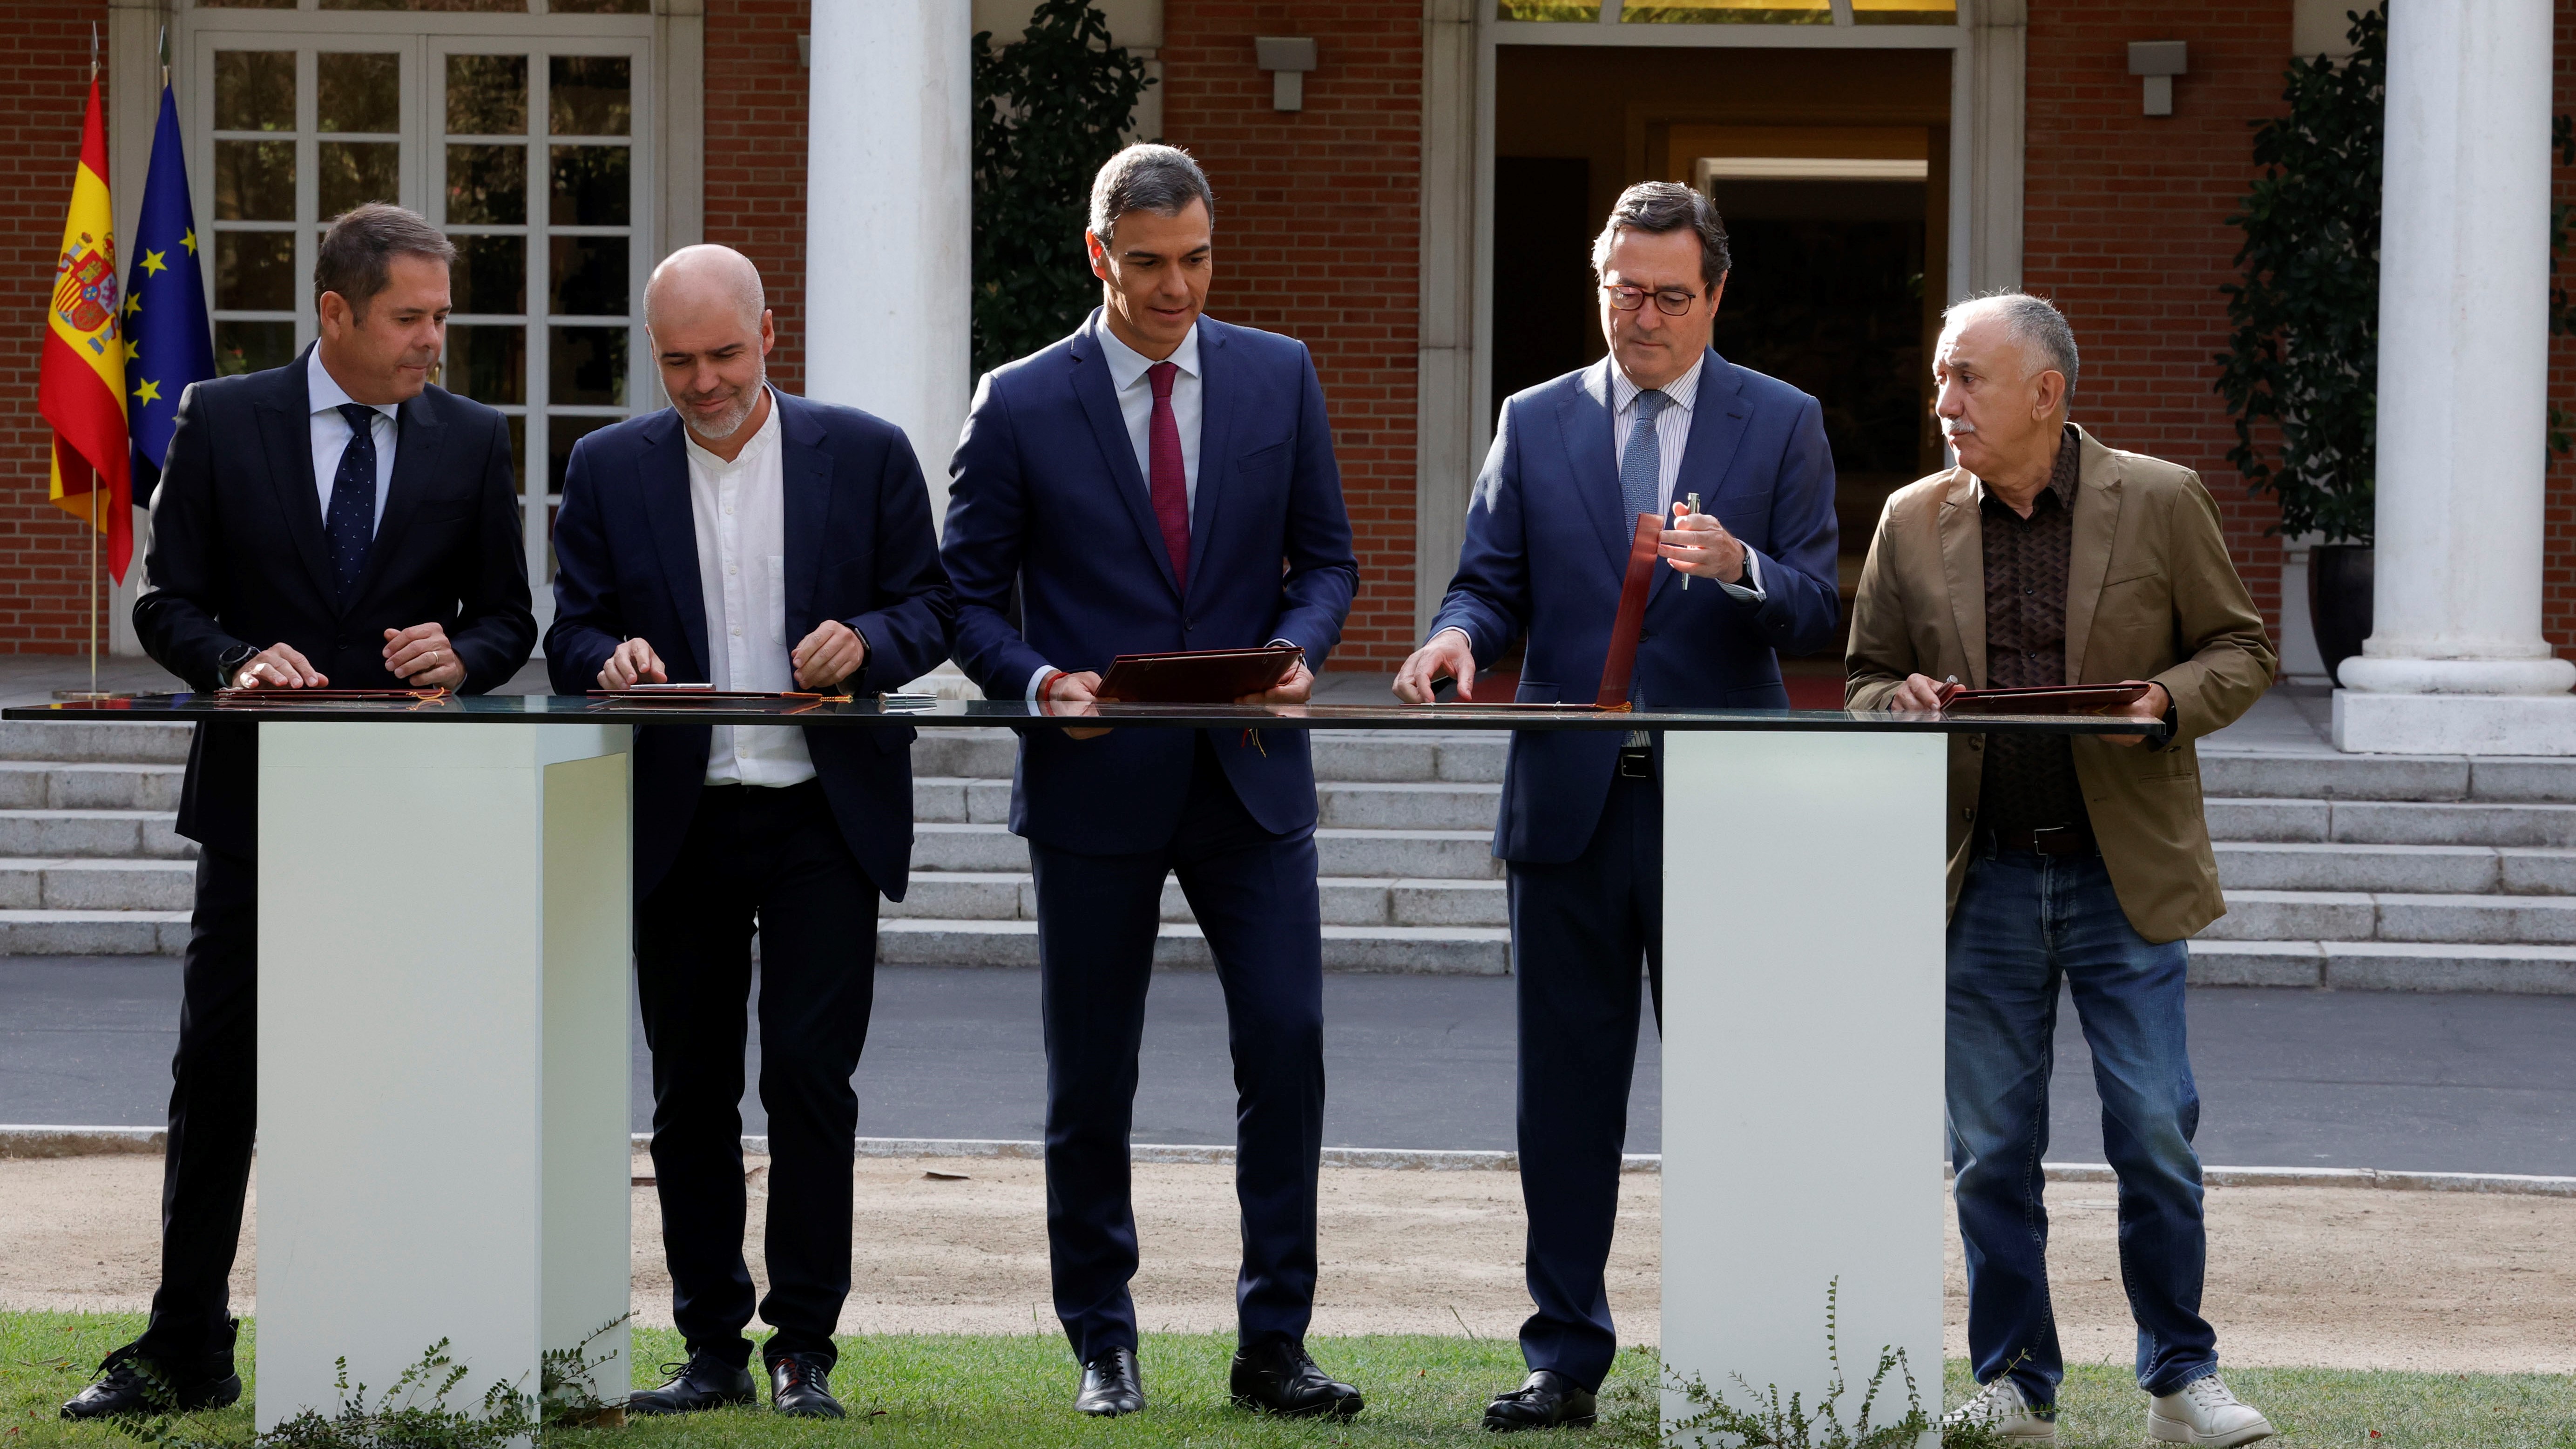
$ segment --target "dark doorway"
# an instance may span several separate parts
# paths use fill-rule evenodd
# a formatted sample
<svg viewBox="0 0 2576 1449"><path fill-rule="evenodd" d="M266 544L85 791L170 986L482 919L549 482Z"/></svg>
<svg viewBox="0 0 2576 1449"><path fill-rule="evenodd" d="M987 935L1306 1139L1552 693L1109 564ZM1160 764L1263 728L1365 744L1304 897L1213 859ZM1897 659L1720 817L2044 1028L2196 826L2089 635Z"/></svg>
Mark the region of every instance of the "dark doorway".
<svg viewBox="0 0 2576 1449"><path fill-rule="evenodd" d="M1589 246L1597 219L1590 214L1590 161L1582 157L1497 157L1495 164L1495 228L1493 244L1493 296L1492 399L1495 408L1514 393L1546 381L1582 364L1593 327Z"/></svg>

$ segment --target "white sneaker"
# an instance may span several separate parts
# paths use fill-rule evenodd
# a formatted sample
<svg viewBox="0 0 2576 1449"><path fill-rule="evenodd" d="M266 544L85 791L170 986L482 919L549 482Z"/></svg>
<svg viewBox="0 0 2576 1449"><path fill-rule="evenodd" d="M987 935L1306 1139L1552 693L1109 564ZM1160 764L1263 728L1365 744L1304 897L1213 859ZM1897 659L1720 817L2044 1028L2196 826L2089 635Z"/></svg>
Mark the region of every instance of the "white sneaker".
<svg viewBox="0 0 2576 1449"><path fill-rule="evenodd" d="M2008 1374L1987 1384L1970 1400L1942 1416L1942 1426L1981 1425L1993 1429L2009 1442L2054 1445L2058 1440L2053 1410L2031 1407Z"/></svg>
<svg viewBox="0 0 2576 1449"><path fill-rule="evenodd" d="M2238 1400L2214 1372L2189 1382L2178 1393L2151 1397L2148 1418L2149 1436L2152 1441L2218 1447L2243 1445L2272 1436L2274 1428L2260 1412Z"/></svg>

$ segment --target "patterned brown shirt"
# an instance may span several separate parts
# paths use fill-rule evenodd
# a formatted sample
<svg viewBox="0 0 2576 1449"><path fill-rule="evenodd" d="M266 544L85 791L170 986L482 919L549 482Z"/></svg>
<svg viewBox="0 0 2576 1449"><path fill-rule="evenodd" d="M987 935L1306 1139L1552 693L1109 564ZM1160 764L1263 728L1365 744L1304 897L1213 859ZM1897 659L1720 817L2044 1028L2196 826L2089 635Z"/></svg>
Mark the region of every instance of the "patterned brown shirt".
<svg viewBox="0 0 2576 1449"><path fill-rule="evenodd" d="M2073 514L2079 498L2080 435L2070 424L2062 438L2051 477L2026 520L1981 483L1979 487L1987 633L1987 683L1990 688L2064 685L2066 602ZM2089 825L2068 737L2061 735L1996 734L1987 736L1978 810L1980 829L2008 836L2043 828Z"/></svg>

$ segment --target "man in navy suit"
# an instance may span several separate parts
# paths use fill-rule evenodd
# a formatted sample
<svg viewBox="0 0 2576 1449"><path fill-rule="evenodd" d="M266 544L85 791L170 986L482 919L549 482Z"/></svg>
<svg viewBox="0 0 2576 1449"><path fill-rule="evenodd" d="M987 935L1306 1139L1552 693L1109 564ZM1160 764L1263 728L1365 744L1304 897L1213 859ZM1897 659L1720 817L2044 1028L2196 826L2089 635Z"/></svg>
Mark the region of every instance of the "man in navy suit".
<svg viewBox="0 0 2576 1449"><path fill-rule="evenodd" d="M1196 163L1169 146L1130 146L1096 176L1086 242L1106 303L1072 336L983 378L955 459L944 555L960 596L957 660L987 695L1082 711L1116 654L1294 644L1317 666L1337 641L1358 577L1320 386L1301 343L1201 316L1211 265L1213 197ZM1138 1049L1166 874L1176 873L1212 951L1228 1006L1236 1084L1243 1249L1232 1392L1237 1405L1290 1414L1355 1415L1359 1392L1326 1376L1303 1351L1316 1275L1317 1180L1324 1095L1315 790L1305 732L1025 729L1009 823L1028 840L1037 894L1046 1046L1048 1219L1055 1305L1083 1370L1076 1408L1110 1416L1143 1406L1130 1282L1138 1263L1128 1159ZM1303 702L1314 678L1303 666L1264 699ZM1019 584L1022 626L1005 612Z"/></svg>
<svg viewBox="0 0 2576 1449"><path fill-rule="evenodd" d="M676 1319L691 1356L673 1380L627 1401L639 1413L668 1414L749 1402L753 1282L742 1253L746 1208L739 1121L753 932L760 934L760 1082L772 1153L765 1245L770 1288L758 1311L774 1330L762 1348L776 1410L801 1417L842 1417L829 1388L834 1332L849 1285L856 1097L851 1085L870 1019L878 896L904 897L911 842L909 730L661 725L637 729L633 746L635 943L640 1005L653 1065L655 1165ZM672 254L647 283L644 314L671 407L585 436L570 455L555 535L557 616L545 643L557 693L681 681L754 691L886 692L928 671L946 654L955 605L938 559L925 481L904 433L879 417L777 393L764 379L775 328L755 268L730 248L697 245Z"/></svg>
<svg viewBox="0 0 2576 1449"><path fill-rule="evenodd" d="M135 628L149 655L194 690L435 687L480 694L508 681L525 662L535 637L508 427L499 413L429 383L443 349L453 247L433 225L400 207L370 203L336 219L315 256L317 343L287 367L194 384L185 392L159 487ZM227 1296L253 1154L256 1115L258 735L250 722L220 721L197 726L176 828L200 845L165 1157L161 1278L144 1335L108 1357L100 1380L62 1408L69 1419L217 1408L239 1397Z"/></svg>
<svg viewBox="0 0 2576 1449"><path fill-rule="evenodd" d="M1813 652L1832 643L1838 618L1834 475L1817 401L1784 383L1727 363L1707 345L1729 267L1726 236L1714 206L1687 186L1644 182L1622 194L1593 250L1609 358L1510 398L1479 481L1457 572L1426 644L1407 661L1394 686L1401 699L1424 703L1444 676L1471 699L1475 674L1526 635L1520 701L1590 701L1602 677L1638 514L1670 515L1636 657L1631 699L1641 707L1786 708L1776 651ZM1662 808L1658 738L1645 732L1516 732L1494 850L1506 862L1519 1002L1519 1155L1529 1222L1525 1273L1536 1310L1520 1332L1529 1378L1488 1406L1486 1427L1501 1430L1588 1423L1617 1344L1604 1290L1638 1024L1638 960L1643 954L1660 1018Z"/></svg>

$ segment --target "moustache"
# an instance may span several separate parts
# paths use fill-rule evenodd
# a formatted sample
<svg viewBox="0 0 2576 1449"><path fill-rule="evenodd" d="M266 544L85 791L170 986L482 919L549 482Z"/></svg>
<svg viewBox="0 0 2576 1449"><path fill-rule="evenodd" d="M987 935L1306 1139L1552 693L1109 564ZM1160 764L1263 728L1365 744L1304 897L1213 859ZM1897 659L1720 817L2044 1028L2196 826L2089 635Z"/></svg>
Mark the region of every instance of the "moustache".
<svg viewBox="0 0 2576 1449"><path fill-rule="evenodd" d="M1978 431L1974 425L1963 420L1954 422L1945 419L1940 426L1943 436L1952 438L1974 434Z"/></svg>

